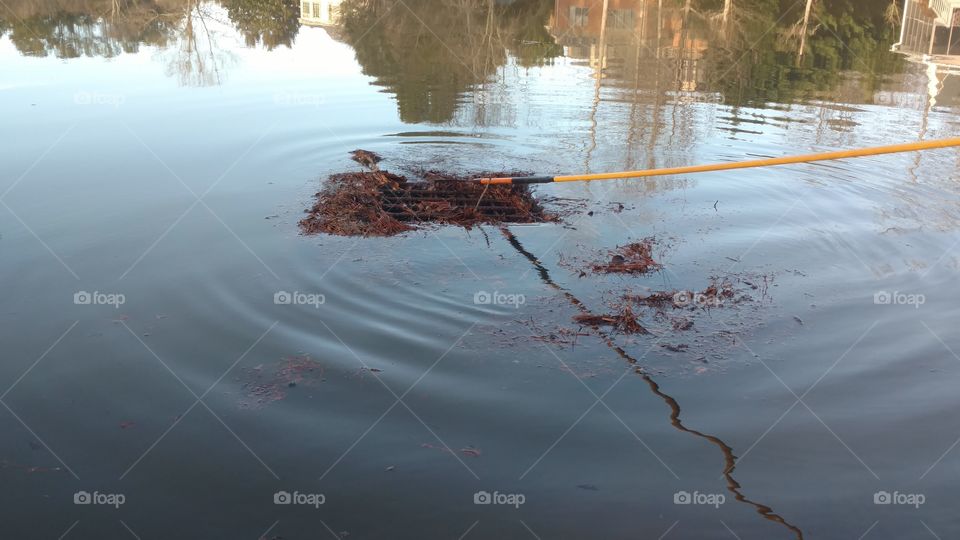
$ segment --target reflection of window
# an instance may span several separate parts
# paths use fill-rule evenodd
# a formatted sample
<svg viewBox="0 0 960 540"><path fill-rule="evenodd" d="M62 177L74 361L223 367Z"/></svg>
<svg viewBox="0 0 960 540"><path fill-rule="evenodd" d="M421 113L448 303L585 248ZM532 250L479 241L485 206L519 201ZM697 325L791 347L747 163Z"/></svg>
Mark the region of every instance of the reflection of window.
<svg viewBox="0 0 960 540"><path fill-rule="evenodd" d="M582 27L587 25L588 21L588 14L589 8L572 6L571 5L569 18L571 27Z"/></svg>
<svg viewBox="0 0 960 540"><path fill-rule="evenodd" d="M319 19L320 17L320 9L321 7L319 3L313 3L313 17Z"/></svg>
<svg viewBox="0 0 960 540"><path fill-rule="evenodd" d="M302 16L305 17L309 17L310 13L310 3L306 1L302 2Z"/></svg>
<svg viewBox="0 0 960 540"><path fill-rule="evenodd" d="M609 13L611 18L611 28L626 29L633 28L634 24L634 13L632 9L611 9Z"/></svg>

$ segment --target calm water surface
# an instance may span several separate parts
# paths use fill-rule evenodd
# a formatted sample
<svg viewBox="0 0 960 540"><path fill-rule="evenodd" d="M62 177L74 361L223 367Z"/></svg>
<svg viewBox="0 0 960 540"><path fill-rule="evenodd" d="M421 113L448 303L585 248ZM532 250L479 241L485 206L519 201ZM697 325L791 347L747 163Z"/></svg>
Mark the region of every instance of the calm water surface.
<svg viewBox="0 0 960 540"><path fill-rule="evenodd" d="M329 173L358 169L347 152L360 147L383 154L385 168L415 177L423 168L457 171L592 172L727 161L957 136L958 78L883 55L851 58L843 69L794 68L793 56L745 54L717 43L709 27L649 2L621 2L603 38L595 20L575 27L578 2L452 3L333 2L344 16L329 21L329 5L170 2L131 5L96 2L14 2L0 10L0 259L3 359L0 363L0 511L6 538L954 538L960 536L955 500L960 481L959 293L960 152L952 150L696 176L541 187L536 192L564 212L566 223L511 227L513 242L496 229L439 228L377 239L300 235L296 223ZM752 301L692 313L694 329L676 332L644 313L654 335L613 337L636 366L588 332L570 343L552 339L577 313L555 283L599 313L626 291L703 289L713 277L733 279ZM655 237L662 271L639 277L580 276L578 264L645 237ZM324 495L323 505L274 504L278 492ZM484 292L513 295L514 305L474 303ZM520 504L474 504L477 492L490 492ZM321 304L274 302L286 292ZM74 503L83 493L121 505Z"/></svg>

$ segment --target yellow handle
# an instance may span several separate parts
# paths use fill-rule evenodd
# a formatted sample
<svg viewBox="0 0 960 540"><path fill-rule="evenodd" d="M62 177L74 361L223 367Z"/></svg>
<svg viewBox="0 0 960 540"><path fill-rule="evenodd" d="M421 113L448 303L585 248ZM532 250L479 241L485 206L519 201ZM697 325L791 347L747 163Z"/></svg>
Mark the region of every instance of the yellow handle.
<svg viewBox="0 0 960 540"><path fill-rule="evenodd" d="M633 178L706 172L812 162L914 151L960 146L960 138L951 138L947 139L926 141L886 146L775 158L736 162L667 168L605 173L561 176L554 177L554 182L564 182L598 180Z"/></svg>

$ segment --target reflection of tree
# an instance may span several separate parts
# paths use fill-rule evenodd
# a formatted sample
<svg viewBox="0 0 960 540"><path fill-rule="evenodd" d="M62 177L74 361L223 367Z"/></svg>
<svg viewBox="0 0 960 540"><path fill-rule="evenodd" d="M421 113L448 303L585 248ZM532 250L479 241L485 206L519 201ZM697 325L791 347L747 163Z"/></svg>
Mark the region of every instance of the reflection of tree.
<svg viewBox="0 0 960 540"><path fill-rule="evenodd" d="M196 0L42 0L38 2L15 3L11 9L10 38L21 54L35 56L55 55L60 58L89 57L113 57L123 53L137 52L143 45L158 47L169 58L167 73L177 77L181 85L202 86L218 84L222 81L222 67L234 58L232 54L217 47L215 27L224 27L223 12L215 3ZM253 32L254 24L248 19L245 24L249 32ZM272 29L263 34L277 35ZM277 39L293 39L288 31L287 37ZM265 37L264 43L272 43Z"/></svg>
<svg viewBox="0 0 960 540"><path fill-rule="evenodd" d="M208 86L220 84L222 80L221 68L235 57L229 52L221 49L217 46L215 33L211 30L209 22L215 19L211 4L192 1L183 8L182 20L172 47L167 70L168 75L177 75L180 85L189 86Z"/></svg>
<svg viewBox="0 0 960 540"><path fill-rule="evenodd" d="M814 67L822 69L856 69L860 71L874 70L877 66L873 64L895 56L888 53L890 46L898 36L898 26L886 23L888 7L885 3L875 0L833 0L829 2L815 2L814 15L818 28L809 36L809 53Z"/></svg>
<svg viewBox="0 0 960 540"><path fill-rule="evenodd" d="M242 34L248 46L253 46L262 43L269 51L281 45L291 47L300 27L299 18L300 9L298 0L223 0L223 4L227 11L230 18Z"/></svg>
<svg viewBox="0 0 960 540"><path fill-rule="evenodd" d="M862 83L866 93L878 85L879 76L900 70L900 59L887 51L899 26L891 22L897 14L894 0L822 0L814 3L802 63L795 64L805 3L794 0L617 0L617 11L630 11L637 24L608 30L603 77L645 83L652 72L648 52L652 51L674 71L677 87L668 90L717 90L735 104L758 100L788 101L836 87L849 69L866 75ZM556 6L564 13L572 6L595 6L599 0L345 0L341 6L344 39L353 45L364 71L397 96L401 118L408 122L451 121L465 92L489 82L510 55L523 68L543 64L564 53L544 27ZM249 46L291 46L299 28L297 0L217 0L223 8L208 0L5 0L0 29L23 55L69 58L84 56L112 57L150 45L174 54L169 71L187 85L217 84L229 55L215 46L213 29L223 29L224 11ZM576 31L577 43L562 43L575 52L598 38Z"/></svg>
<svg viewBox="0 0 960 540"><path fill-rule="evenodd" d="M733 0L729 15L729 27L725 33L718 33L708 56L714 64L713 75L722 77L710 81L710 86L722 92L728 100L738 103L756 100L787 101L836 87L850 69L862 73L863 91L869 94L878 86L882 75L900 71L902 64L900 58L888 51L896 36L897 26L886 22L890 4L873 0L832 0L828 2L815 2L806 37L805 53L799 66L795 62L801 41L806 3L792 0ZM722 19L725 0L704 0L703 5L715 19ZM715 28L723 32L723 24L718 24Z"/></svg>
<svg viewBox="0 0 960 540"><path fill-rule="evenodd" d="M509 39L506 44L511 53L516 57L519 64L524 67L530 67L542 65L555 58L562 56L563 52L562 47L556 44L546 28L545 23L549 18L553 10L553 2L535 1L517 2L505 7L500 18L502 23L508 22Z"/></svg>
<svg viewBox="0 0 960 540"><path fill-rule="evenodd" d="M407 122L445 122L452 118L463 93L473 86L484 83L507 61L507 48L520 52L523 64L534 65L558 53L555 47L539 45L549 42L543 29L552 2L545 0L519 0L505 7L492 0L405 0L402 4L396 0L345 0L341 6L342 22L346 39L356 50L357 59L367 74L377 78L377 83L396 93L401 119ZM538 48L524 46L524 41L534 42Z"/></svg>
<svg viewBox="0 0 960 540"><path fill-rule="evenodd" d="M71 58L83 56L113 57L125 52L136 52L141 45L164 46L170 38L178 20L170 16L177 6L168 6L184 2L180 0L95 0L91 1L71 0L49 0L38 2L14 2L8 5L12 16L7 22L10 40L22 54L30 56L44 56L52 54L60 58Z"/></svg>
<svg viewBox="0 0 960 540"><path fill-rule="evenodd" d="M142 45L165 47L175 41L178 46L197 39L195 32L206 33L206 29L195 27L204 23L204 11L211 11L217 4L196 0L21 0L9 2L11 17L0 20L0 36L7 30L10 39L21 54L32 56L54 55L60 58L89 57L113 57L123 53L137 52ZM221 0L229 16L251 47L262 42L269 50L281 44L290 46L299 28L299 6L296 0Z"/></svg>

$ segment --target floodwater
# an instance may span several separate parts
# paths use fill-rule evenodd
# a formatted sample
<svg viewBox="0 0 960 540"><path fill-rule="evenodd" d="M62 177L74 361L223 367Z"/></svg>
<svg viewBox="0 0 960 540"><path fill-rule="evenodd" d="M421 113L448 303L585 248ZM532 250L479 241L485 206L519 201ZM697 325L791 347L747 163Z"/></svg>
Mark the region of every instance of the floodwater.
<svg viewBox="0 0 960 540"><path fill-rule="evenodd" d="M816 46L846 60L797 68L792 54L768 48L778 37L761 29L732 45L718 41L716 24L648 2L620 2L603 30L585 2L318 2L314 4L164 1L140 3L5 0L0 6L0 295L3 360L0 364L0 513L6 538L954 538L960 536L955 504L960 472L960 337L957 333L960 202L957 150L635 181L580 183L535 188L564 218L564 223L476 229L432 228L388 238L302 237L296 224L329 173L357 169L347 152L360 147L383 154L383 168L415 177L424 169L560 174L720 162L957 136L958 78L884 53L889 42L867 56L827 37ZM750 300L688 311L693 328L677 331L648 309L640 317L652 335L608 335L622 355L588 328L577 335L570 295L602 314L626 292L705 289L712 278L729 279ZM579 273L611 248L652 236L662 270L641 277Z"/></svg>

